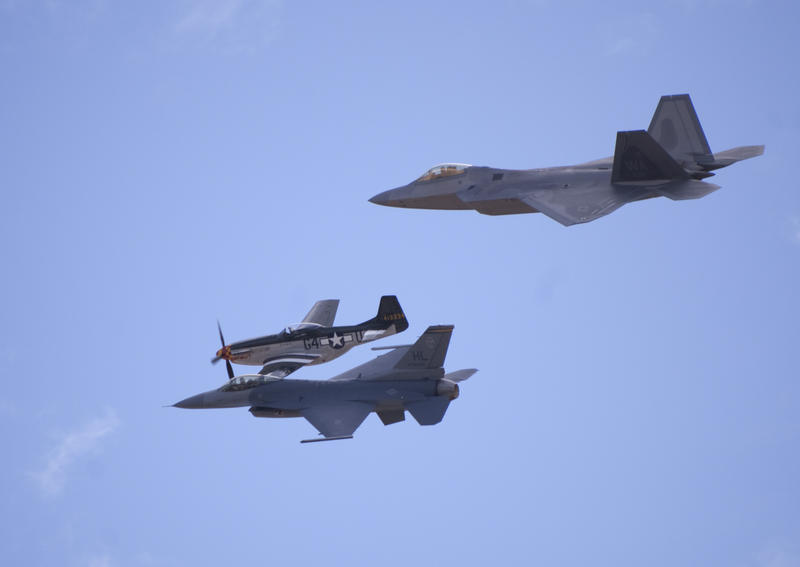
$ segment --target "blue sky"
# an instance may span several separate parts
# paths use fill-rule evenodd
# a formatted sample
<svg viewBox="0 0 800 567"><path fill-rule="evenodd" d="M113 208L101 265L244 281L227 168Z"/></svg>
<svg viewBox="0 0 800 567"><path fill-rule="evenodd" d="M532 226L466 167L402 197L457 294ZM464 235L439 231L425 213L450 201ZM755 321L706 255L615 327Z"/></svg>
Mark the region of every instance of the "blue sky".
<svg viewBox="0 0 800 567"><path fill-rule="evenodd" d="M2 564L109 567L236 563L434 565L704 565L794 567L800 565L800 392L797 367L800 266L800 195L795 164L800 153L797 10L795 2L689 0L660 2L335 3L178 0L150 2L1 0L0 5L0 151L2 303L0 438L6 457L0 470ZM207 362L217 348L216 318L231 340L273 332L300 319L317 298L341 298L338 322L370 318L386 293L397 293L410 321L403 343L438 322L456 325L446 368L478 367L440 425L422 428L411 420L387 428L371 415L351 441L301 446L315 430L303 420L255 420L245 409L196 412L161 407L223 383L224 370ZM766 143L765 155L721 171L714 181L724 188L698 201L651 200L632 204L591 224L565 228L540 214L490 218L467 211L418 211L376 207L366 200L375 193L406 183L434 164L448 160L516 169L575 163L612 155L616 130L646 128L661 94L690 92L712 150ZM301 370L297 378L327 378L373 357L364 347L330 364Z"/></svg>

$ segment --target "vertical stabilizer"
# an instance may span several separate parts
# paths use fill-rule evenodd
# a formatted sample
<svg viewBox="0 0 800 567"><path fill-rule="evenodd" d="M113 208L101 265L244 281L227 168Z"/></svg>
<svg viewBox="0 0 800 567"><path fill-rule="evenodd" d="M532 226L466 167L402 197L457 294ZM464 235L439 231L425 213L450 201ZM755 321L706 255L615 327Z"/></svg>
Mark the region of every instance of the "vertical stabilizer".
<svg viewBox="0 0 800 567"><path fill-rule="evenodd" d="M687 169L695 169L694 164L714 161L706 138L688 94L662 96L648 128L648 133L660 145L679 163Z"/></svg>
<svg viewBox="0 0 800 567"><path fill-rule="evenodd" d="M394 323L396 332L401 332L408 328L408 322L396 296L392 295L381 296L378 312L376 318L377 321L388 324Z"/></svg>
<svg viewBox="0 0 800 567"><path fill-rule="evenodd" d="M429 369L441 368L443 366L453 329L453 325L440 325L438 326L430 326L416 342L410 346L405 354L393 368L400 370Z"/></svg>
<svg viewBox="0 0 800 567"><path fill-rule="evenodd" d="M637 185L643 185L662 184L670 180L688 178L688 174L665 149L658 144L646 131L622 131L617 133L617 138L612 173L612 183L625 183Z"/></svg>

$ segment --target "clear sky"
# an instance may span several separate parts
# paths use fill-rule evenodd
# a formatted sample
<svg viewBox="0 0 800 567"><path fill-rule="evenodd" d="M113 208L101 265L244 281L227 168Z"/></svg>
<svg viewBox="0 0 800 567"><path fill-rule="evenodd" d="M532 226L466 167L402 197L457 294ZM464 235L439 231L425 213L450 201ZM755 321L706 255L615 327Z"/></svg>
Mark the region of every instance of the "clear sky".
<svg viewBox="0 0 800 567"><path fill-rule="evenodd" d="M185 565L608 565L794 567L800 565L800 386L798 373L800 260L800 82L797 2L694 0L654 2L317 2L174 0L148 2L0 0L0 241L2 316L0 418L0 563L5 565L118 567ZM397 293L412 327L382 344L409 343L430 324L455 324L446 368L478 368L440 425L420 428L412 419L386 428L371 415L350 441L299 445L317 432L304 420L255 420L245 409L190 411L161 407L223 383L224 368L208 364L217 348L216 318L231 341L271 333L299 320L318 298L340 298L339 323L371 318L382 294ZM593 223L565 228L541 215L487 217L468 211L415 211L374 206L367 198L407 182L443 160L521 169L570 164L612 155L616 131L646 128L661 94L690 93L713 151L765 143L766 155L727 168L712 180L724 188L698 201L651 200L629 205ZM328 378L376 355L364 346L329 364L300 370L296 378Z"/></svg>

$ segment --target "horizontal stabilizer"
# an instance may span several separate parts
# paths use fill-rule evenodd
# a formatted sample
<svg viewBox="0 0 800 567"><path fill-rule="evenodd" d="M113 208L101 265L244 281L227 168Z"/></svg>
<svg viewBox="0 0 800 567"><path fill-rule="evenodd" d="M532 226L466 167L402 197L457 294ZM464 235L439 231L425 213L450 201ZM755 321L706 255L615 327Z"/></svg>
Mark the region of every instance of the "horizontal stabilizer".
<svg viewBox="0 0 800 567"><path fill-rule="evenodd" d="M400 360L395 364L394 368L400 370L430 369L441 368L444 362L454 326L450 325L441 325L437 326L430 326L406 352Z"/></svg>
<svg viewBox="0 0 800 567"><path fill-rule="evenodd" d="M692 180L686 180L667 184L663 186L653 188L653 190L660 194L673 200L680 200L697 199L703 197L720 188L720 186L702 181Z"/></svg>
<svg viewBox="0 0 800 567"><path fill-rule="evenodd" d="M475 369L463 369L446 374L441 378L456 383L466 380L476 373L479 370Z"/></svg>
<svg viewBox="0 0 800 567"><path fill-rule="evenodd" d="M419 401L406 404L406 408L420 425L432 425L440 422L444 416L451 400L448 396L438 396Z"/></svg>
<svg viewBox="0 0 800 567"><path fill-rule="evenodd" d="M612 183L627 183L633 185L650 185L674 179L688 179L688 174L645 130L636 131L621 131L617 133L617 137L612 174Z"/></svg>
<svg viewBox="0 0 800 567"><path fill-rule="evenodd" d="M764 153L765 146L761 145L755 145L753 146L743 146L734 148L713 154L713 162L702 164L703 169L709 171L725 167L742 160L759 156Z"/></svg>

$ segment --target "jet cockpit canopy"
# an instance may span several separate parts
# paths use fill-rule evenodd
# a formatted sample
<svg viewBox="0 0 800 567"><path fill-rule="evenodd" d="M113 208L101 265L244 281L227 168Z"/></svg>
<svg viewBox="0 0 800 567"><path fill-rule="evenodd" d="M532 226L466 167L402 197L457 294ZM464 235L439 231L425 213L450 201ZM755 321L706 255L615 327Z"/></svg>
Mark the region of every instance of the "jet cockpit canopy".
<svg viewBox="0 0 800 567"><path fill-rule="evenodd" d="M417 179L416 182L428 181L445 177L459 175L465 172L466 168L473 167L469 164L457 163L445 163L434 166Z"/></svg>

